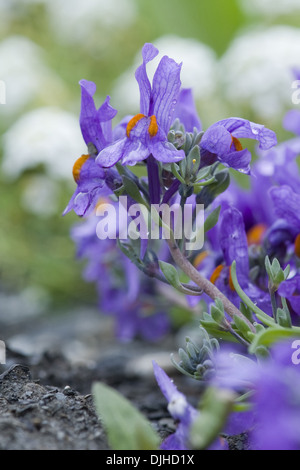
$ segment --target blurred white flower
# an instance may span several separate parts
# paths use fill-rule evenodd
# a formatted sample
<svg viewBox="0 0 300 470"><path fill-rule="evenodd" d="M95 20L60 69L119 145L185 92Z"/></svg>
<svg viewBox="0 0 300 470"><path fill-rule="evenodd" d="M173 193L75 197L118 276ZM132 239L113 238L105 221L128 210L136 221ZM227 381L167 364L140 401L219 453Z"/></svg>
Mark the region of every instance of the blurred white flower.
<svg viewBox="0 0 300 470"><path fill-rule="evenodd" d="M67 179L71 180L72 168L75 161L80 155L86 151L81 134L77 116L59 109L46 107L37 109L22 116L3 136L3 160L2 169L6 177L13 179L19 177L24 170L36 167L37 165L44 164L47 174L57 179Z"/></svg>
<svg viewBox="0 0 300 470"><path fill-rule="evenodd" d="M45 218L58 213L58 208L59 184L45 175L32 175L30 178L23 192L21 201L22 205L26 211L30 212L40 217Z"/></svg>
<svg viewBox="0 0 300 470"><path fill-rule="evenodd" d="M152 78L159 61L163 55L167 55L179 63L183 61L181 76L182 86L186 88L192 87L196 101L209 100L213 95L216 89L217 75L217 60L214 51L209 47L194 39L182 38L175 36L170 35L159 38L153 42L160 52L159 56L146 66L150 79ZM118 108L122 114L133 114L139 109L139 92L137 83L134 76L134 72L142 60L141 51L139 51L135 59L133 66L126 71L117 80L112 94L113 98L113 102L117 103Z"/></svg>
<svg viewBox="0 0 300 470"><path fill-rule="evenodd" d="M264 15L268 17L276 17L282 15L287 15L292 14L296 12L300 12L300 4L299 0L250 0L240 0L240 3L244 11L249 14L258 14Z"/></svg>
<svg viewBox="0 0 300 470"><path fill-rule="evenodd" d="M103 38L102 29L109 30L111 35L111 28L116 27L120 28L129 26L137 16L135 0L65 0L44 0L48 9L50 19L56 34L58 34L67 41L71 43L81 43L82 47L87 39L93 39L99 42L99 37Z"/></svg>
<svg viewBox="0 0 300 470"><path fill-rule="evenodd" d="M264 119L281 119L284 111L292 105L291 99L292 93L291 85L293 80L292 67L300 65L300 29L284 26L275 26L266 30L260 31L248 31L234 40L220 62L220 80L226 99L230 101L231 108L239 110L243 107L254 112L257 117Z"/></svg>
<svg viewBox="0 0 300 470"><path fill-rule="evenodd" d="M37 45L27 38L22 36L12 36L0 42L0 79L5 83L6 93L6 105L0 107L0 114L5 115L12 115L21 111L27 105L35 99L43 98L44 103L50 100L50 95L57 97L60 93L62 89L62 83L58 77L45 65L43 57L43 52Z"/></svg>

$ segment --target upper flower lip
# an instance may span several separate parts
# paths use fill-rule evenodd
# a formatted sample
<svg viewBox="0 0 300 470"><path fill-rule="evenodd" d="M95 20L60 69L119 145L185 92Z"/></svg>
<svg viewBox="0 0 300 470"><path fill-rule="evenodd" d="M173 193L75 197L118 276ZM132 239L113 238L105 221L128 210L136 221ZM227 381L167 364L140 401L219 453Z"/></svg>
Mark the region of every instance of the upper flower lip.
<svg viewBox="0 0 300 470"><path fill-rule="evenodd" d="M182 64L178 64L172 59L166 56L162 58L157 68L153 78L153 82L151 86L146 69L146 65L158 55L159 51L150 43L146 43L142 49L143 62L136 71L135 76L139 86L140 94L140 112L147 116L155 115L160 128L167 134L169 130L177 103L181 85L180 75Z"/></svg>
<svg viewBox="0 0 300 470"><path fill-rule="evenodd" d="M181 84L180 78L181 64L177 64L174 60L166 56L161 59L154 75L152 85L149 80L146 68L147 64L157 56L158 51L151 43L146 43L143 48L142 53L143 61L136 71L135 76L139 86L140 94L140 113L132 118L127 125L126 136L100 151L96 162L103 167L110 167L120 160L125 164L133 165L137 162L145 159L152 154L154 158L164 163L176 162L184 158L185 154L182 150L178 150L171 144L167 141L167 135L173 119L175 109L179 95Z"/></svg>
<svg viewBox="0 0 300 470"><path fill-rule="evenodd" d="M87 146L91 143L95 146L98 152L104 148L108 144L109 136L104 132L101 124L112 120L118 112L109 104L110 98L108 95L107 97L102 105L97 110L93 97L96 91L96 85L92 82L84 79L79 82L81 89L81 99L80 126L83 138Z"/></svg>
<svg viewBox="0 0 300 470"><path fill-rule="evenodd" d="M88 148L91 143L97 152L98 152L110 143L112 139L111 121L118 112L109 104L110 98L108 95L102 105L97 109L95 105L93 97L96 91L96 87L95 83L83 79L79 83L81 87L81 98L80 125L83 138ZM80 157L75 163L73 170L73 174L77 187L63 214L64 215L73 209L79 216L86 216L94 209L98 199L101 195L105 195L110 192L105 183L106 174L104 170L97 165L93 156L88 154ZM94 151L88 151L94 155Z"/></svg>

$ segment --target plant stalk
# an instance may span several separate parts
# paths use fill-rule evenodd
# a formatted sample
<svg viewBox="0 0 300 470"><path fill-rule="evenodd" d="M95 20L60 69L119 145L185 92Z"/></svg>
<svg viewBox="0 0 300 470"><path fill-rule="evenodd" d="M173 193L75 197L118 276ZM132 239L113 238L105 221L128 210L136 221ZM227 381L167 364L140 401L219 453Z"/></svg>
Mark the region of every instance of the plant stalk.
<svg viewBox="0 0 300 470"><path fill-rule="evenodd" d="M202 276L188 260L184 257L174 239L170 238L171 239L166 239L171 254L178 267L194 282L213 300L220 299L222 302L225 310L228 315L232 318L236 315L246 322L249 327L253 333L257 333L255 329L251 322L247 319L237 307L229 301L223 293L213 284Z"/></svg>

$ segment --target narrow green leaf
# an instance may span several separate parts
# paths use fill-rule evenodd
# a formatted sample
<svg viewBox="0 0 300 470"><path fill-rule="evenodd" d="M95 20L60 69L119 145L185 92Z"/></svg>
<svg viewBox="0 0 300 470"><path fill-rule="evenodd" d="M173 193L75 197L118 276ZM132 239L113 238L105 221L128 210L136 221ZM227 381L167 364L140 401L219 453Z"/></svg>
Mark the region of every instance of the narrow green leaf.
<svg viewBox="0 0 300 470"><path fill-rule="evenodd" d="M194 135L193 144L194 146L199 145L204 134L204 131L202 131L198 133L196 128L194 128Z"/></svg>
<svg viewBox="0 0 300 470"><path fill-rule="evenodd" d="M170 264L160 260L159 263L160 268L170 285L171 285L176 288L176 289L181 287L181 284L178 273L176 269L173 265Z"/></svg>
<svg viewBox="0 0 300 470"><path fill-rule="evenodd" d="M201 188L207 186L209 186L215 183L216 181L216 179L213 175L211 178L205 181L201 182L193 183L194 189L196 191L200 191Z"/></svg>
<svg viewBox="0 0 300 470"><path fill-rule="evenodd" d="M194 175L197 173L200 163L200 149L198 145L192 148L187 157L187 174L190 175Z"/></svg>
<svg viewBox="0 0 300 470"><path fill-rule="evenodd" d="M159 264L160 268L169 284L173 286L173 287L186 295L199 296L199 290L198 292L194 290L190 289L189 289L187 285L183 286L179 278L179 275L175 267L172 265L163 261L159 261Z"/></svg>
<svg viewBox="0 0 300 470"><path fill-rule="evenodd" d="M256 335L249 349L249 353L255 353L257 348L260 346L264 346L269 347L273 344L277 342L286 338L300 337L300 331L293 329L289 328L285 328L278 326L270 327L261 332Z"/></svg>
<svg viewBox="0 0 300 470"><path fill-rule="evenodd" d="M202 450L206 449L218 436L222 431L229 415L233 407L235 395L231 392L227 390L223 390L210 387L205 391L201 406L200 412L192 426L190 439L193 449Z"/></svg>
<svg viewBox="0 0 300 470"><path fill-rule="evenodd" d="M246 339L249 332L252 333L252 332L248 324L241 318L236 315L234 315L234 324L236 325L237 329Z"/></svg>
<svg viewBox="0 0 300 470"><path fill-rule="evenodd" d="M242 302L240 304L240 310L247 319L252 323L253 321L253 315L251 309Z"/></svg>
<svg viewBox="0 0 300 470"><path fill-rule="evenodd" d="M272 264L272 271L275 277L280 273L281 269L280 263L279 262L277 258L274 258Z"/></svg>
<svg viewBox="0 0 300 470"><path fill-rule="evenodd" d="M178 170L178 168L179 168L177 164L173 163L171 165L171 170L173 174L181 183L185 184L185 180L184 179L180 174Z"/></svg>
<svg viewBox="0 0 300 470"><path fill-rule="evenodd" d="M187 166L186 158L183 159L178 163L181 173L183 180L185 181L186 174L186 170Z"/></svg>
<svg viewBox="0 0 300 470"><path fill-rule="evenodd" d="M285 280L284 275L284 274L283 270L279 269L281 270L277 272L274 278L274 283L278 288L280 284Z"/></svg>
<svg viewBox="0 0 300 470"><path fill-rule="evenodd" d="M185 152L186 155L190 152L192 143L192 136L191 134L187 132L185 135L185 143L183 148Z"/></svg>
<svg viewBox="0 0 300 470"><path fill-rule="evenodd" d="M255 323L253 324L256 330L256 333L262 333L260 332L265 331L265 327L260 323Z"/></svg>
<svg viewBox="0 0 300 470"><path fill-rule="evenodd" d="M114 389L104 384L98 382L93 384L92 391L94 398L95 406L101 420L106 430L110 447L114 450L157 450L160 439L144 416L134 407L132 406L130 402Z"/></svg>
<svg viewBox="0 0 300 470"><path fill-rule="evenodd" d="M277 310L276 319L278 324L283 327L292 328L292 324L291 317L289 313L289 312L284 309L278 308Z"/></svg>
<svg viewBox="0 0 300 470"><path fill-rule="evenodd" d="M127 244L122 243L119 238L118 240L117 238L117 244L118 248L122 251L124 255L128 257L136 266L140 268L142 265L142 263L139 257L134 250L133 247Z"/></svg>
<svg viewBox="0 0 300 470"><path fill-rule="evenodd" d="M288 278L290 271L290 265L287 265L283 272L284 272L284 279L286 280Z"/></svg>
<svg viewBox="0 0 300 470"><path fill-rule="evenodd" d="M251 300L244 292L240 286L237 279L236 272L236 261L233 261L233 262L231 266L231 275L232 281L236 291L240 298L255 314L258 319L266 325L271 326L275 325L275 323L273 319L254 304Z"/></svg>
<svg viewBox="0 0 300 470"><path fill-rule="evenodd" d="M150 210L149 204L145 201L141 195L137 185L136 184L133 180L124 175L122 178L124 187L128 195L138 203L143 205L147 207L148 210Z"/></svg>
<svg viewBox="0 0 300 470"><path fill-rule="evenodd" d="M222 312L224 313L224 306L222 301L220 300L222 299L216 298L215 300L215 304L218 309Z"/></svg>
<svg viewBox="0 0 300 470"><path fill-rule="evenodd" d="M203 327L207 332L210 335L218 340L223 340L227 342L239 343L238 342L238 340L229 332L219 327L217 323L211 320L209 321L205 320L201 320L200 322Z"/></svg>
<svg viewBox="0 0 300 470"><path fill-rule="evenodd" d="M221 208L221 205L220 205L209 214L205 221L204 226L204 231L205 233L214 227L217 223L218 222Z"/></svg>
<svg viewBox="0 0 300 470"><path fill-rule="evenodd" d="M263 359L263 360L270 359L270 354L268 349L266 348L268 347L262 346L261 345L257 347L255 351L255 354L258 360Z"/></svg>
<svg viewBox="0 0 300 470"><path fill-rule="evenodd" d="M114 190L114 195L118 198L124 194L125 190L125 189L124 185L123 185L118 188L119 189Z"/></svg>
<svg viewBox="0 0 300 470"><path fill-rule="evenodd" d="M272 268L269 257L267 255L265 258L265 265L267 273L269 278L272 279Z"/></svg>
<svg viewBox="0 0 300 470"><path fill-rule="evenodd" d="M222 325L222 324L224 320L224 312L222 311L214 305L212 305L211 308L211 315L213 319L218 325Z"/></svg>
<svg viewBox="0 0 300 470"><path fill-rule="evenodd" d="M196 183L199 182L205 178L210 174L210 167L205 167L201 169L197 174L197 178Z"/></svg>

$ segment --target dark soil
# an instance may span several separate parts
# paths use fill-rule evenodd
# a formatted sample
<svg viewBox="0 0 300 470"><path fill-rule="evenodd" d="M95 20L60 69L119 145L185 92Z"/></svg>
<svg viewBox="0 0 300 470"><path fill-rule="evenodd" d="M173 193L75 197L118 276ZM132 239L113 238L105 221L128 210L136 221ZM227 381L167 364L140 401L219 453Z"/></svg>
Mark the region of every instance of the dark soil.
<svg viewBox="0 0 300 470"><path fill-rule="evenodd" d="M153 357L174 380L180 391L187 394L190 403L196 406L201 391L200 384L177 373L170 360L170 353L179 348L175 338L171 336L156 344L148 344L142 341L134 341L128 344L120 344L114 338L111 322L97 312L80 310L67 315L28 320L24 324L10 325L0 324L1 338L7 343L7 364L0 366L0 450L105 450L109 449L105 433L94 408L91 387L94 381L101 381L113 387L130 400L147 418L163 439L177 428L167 410L167 404L154 379L151 362ZM245 448L244 438L241 436L230 445L236 448Z"/></svg>
<svg viewBox="0 0 300 470"><path fill-rule="evenodd" d="M177 374L169 359L170 352L175 351L173 338L167 338L158 344L148 344L142 341L134 341L128 344L121 344L114 339L112 324L109 319L101 317L98 312L89 310L74 312L67 315L28 320L24 324L10 325L1 324L1 337L7 344L7 365L0 365L0 450L7 450L85 450L102 450L109 449L105 434L94 408L91 387L94 381L102 381L116 389L131 401L149 420L163 438L175 431L175 425L167 410L167 404L154 379L150 359L155 358L160 365L169 369L178 380L179 389L189 391L189 380ZM192 383L195 395L194 401L196 404L197 387Z"/></svg>

